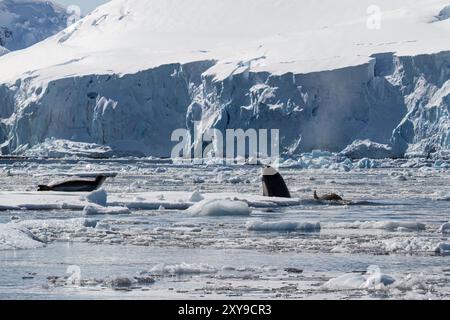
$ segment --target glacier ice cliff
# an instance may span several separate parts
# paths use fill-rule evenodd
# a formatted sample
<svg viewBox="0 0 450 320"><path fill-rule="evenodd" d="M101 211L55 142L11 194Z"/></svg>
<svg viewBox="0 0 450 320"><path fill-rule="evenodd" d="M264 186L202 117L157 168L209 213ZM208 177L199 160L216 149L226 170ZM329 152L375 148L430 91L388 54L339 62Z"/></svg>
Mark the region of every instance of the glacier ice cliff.
<svg viewBox="0 0 450 320"><path fill-rule="evenodd" d="M66 148L72 155L87 154L98 156L123 155L168 157L176 143L171 141L172 131L183 128L203 132L209 129L280 129L281 154L291 157L316 150L338 153L350 158L444 157L450 153L449 123L450 49L447 39L450 29L448 0L415 0L377 0L382 14L378 30L367 23L376 17L366 14L373 4L372 0L303 0L245 0L112 0L60 32L24 50L13 51L0 57L0 148L2 154L63 155ZM4 0L0 4L10 4L8 13L18 3L40 4L40 11L56 7L44 0ZM50 26L59 26L59 18L53 25L50 13L35 30L36 34ZM19 13L15 17L18 27L27 27ZM25 18L33 6L26 6ZM4 29L4 39L12 35Z"/></svg>
<svg viewBox="0 0 450 320"><path fill-rule="evenodd" d="M70 140L107 146L118 153L124 154L169 157L174 143L170 141L172 131L179 128L193 129L195 122L199 121L203 129L215 128L220 130L253 128L280 129L282 154L290 156L318 149L336 152L345 151L350 157L402 157L406 155L422 156L450 149L450 51L409 57L390 53L376 54L369 63L334 70L299 74L288 73L280 75L243 69L219 80L210 70L215 67L216 61L201 61L182 64L170 64L131 74L121 75L91 75L67 78L51 81L44 87L36 87L31 77L0 86L1 109L0 137L2 154L20 153L51 138ZM367 141L362 146L354 141Z"/></svg>

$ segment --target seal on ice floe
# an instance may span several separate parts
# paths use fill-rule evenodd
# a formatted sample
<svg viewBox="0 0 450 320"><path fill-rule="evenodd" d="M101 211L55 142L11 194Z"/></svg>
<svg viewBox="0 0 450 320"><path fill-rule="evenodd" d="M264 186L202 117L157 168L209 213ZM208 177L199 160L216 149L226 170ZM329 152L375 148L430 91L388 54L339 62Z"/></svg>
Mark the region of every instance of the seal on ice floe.
<svg viewBox="0 0 450 320"><path fill-rule="evenodd" d="M291 196L287 186L283 178L278 171L273 168L269 166L264 166L262 170L262 174L263 194L266 197L274 197L287 198L291 198Z"/></svg>
<svg viewBox="0 0 450 320"><path fill-rule="evenodd" d="M81 180L83 179L75 180L67 180L63 182L46 185L38 185L38 191L46 191L69 192L91 192L101 187L107 177L103 175L99 175L93 180Z"/></svg>
<svg viewBox="0 0 450 320"><path fill-rule="evenodd" d="M330 194L327 194L320 197L317 195L317 191L314 191L314 199L320 201L344 201L344 199L338 195L334 193Z"/></svg>

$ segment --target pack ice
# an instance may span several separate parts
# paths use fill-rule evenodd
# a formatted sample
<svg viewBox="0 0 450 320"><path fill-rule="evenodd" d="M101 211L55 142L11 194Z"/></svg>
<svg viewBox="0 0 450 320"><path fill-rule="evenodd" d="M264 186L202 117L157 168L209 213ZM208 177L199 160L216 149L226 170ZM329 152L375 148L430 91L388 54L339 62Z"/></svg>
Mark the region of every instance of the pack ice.
<svg viewBox="0 0 450 320"><path fill-rule="evenodd" d="M30 149L48 148L59 140L76 142L95 150L96 144L109 152L131 155L169 156L174 144L170 141L171 133L178 128L193 130L197 122L200 131L214 128L221 130L237 128L280 128L282 154L289 156L317 149L345 153L352 157L378 158L438 154L449 149L450 56L448 0L393 1L379 0L375 9L372 1L333 1L211 0L206 2L202 0L113 0L59 33L23 51L6 54L0 58L0 140L2 153L26 153ZM378 12L382 12L378 23L370 24ZM70 149L74 144L62 144Z"/></svg>

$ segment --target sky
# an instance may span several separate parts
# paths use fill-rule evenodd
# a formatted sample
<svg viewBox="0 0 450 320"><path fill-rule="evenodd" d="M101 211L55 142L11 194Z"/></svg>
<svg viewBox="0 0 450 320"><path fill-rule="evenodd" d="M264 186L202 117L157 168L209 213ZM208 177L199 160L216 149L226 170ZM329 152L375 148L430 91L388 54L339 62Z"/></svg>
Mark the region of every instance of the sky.
<svg viewBox="0 0 450 320"><path fill-rule="evenodd" d="M86 14L93 10L93 9L99 5L109 1L110 0L58 0L54 1L63 4L67 6L72 5L79 5L82 10L83 14Z"/></svg>

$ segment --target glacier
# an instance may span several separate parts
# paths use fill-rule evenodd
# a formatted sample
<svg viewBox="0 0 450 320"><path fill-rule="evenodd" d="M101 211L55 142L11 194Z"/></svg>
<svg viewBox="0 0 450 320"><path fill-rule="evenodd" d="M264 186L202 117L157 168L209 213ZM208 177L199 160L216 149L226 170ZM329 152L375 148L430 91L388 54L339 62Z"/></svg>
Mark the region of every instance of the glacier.
<svg viewBox="0 0 450 320"><path fill-rule="evenodd" d="M68 19L70 19L70 15L65 7L51 1L37 0L2 0L0 3L0 56L11 51L20 50L31 46L55 34L64 29L68 26Z"/></svg>
<svg viewBox="0 0 450 320"><path fill-rule="evenodd" d="M215 0L206 5L201 0L175 1L113 0L59 33L25 50L9 53L0 58L0 141L2 154L34 154L40 150L55 150L54 145L77 149L100 150L100 154L169 157L174 144L170 139L173 131L180 128L207 130L213 127L222 131L229 129L280 129L282 155L290 158L316 150L340 153L352 158L444 157L450 148L450 55L448 5L446 1L418 1L413 5L406 1L379 1L382 13L381 30L370 30L366 24L369 1L336 3L330 0L321 3L288 1L250 0L246 2ZM351 13L345 9L345 4L355 6Z"/></svg>

